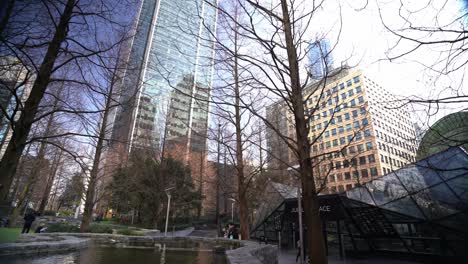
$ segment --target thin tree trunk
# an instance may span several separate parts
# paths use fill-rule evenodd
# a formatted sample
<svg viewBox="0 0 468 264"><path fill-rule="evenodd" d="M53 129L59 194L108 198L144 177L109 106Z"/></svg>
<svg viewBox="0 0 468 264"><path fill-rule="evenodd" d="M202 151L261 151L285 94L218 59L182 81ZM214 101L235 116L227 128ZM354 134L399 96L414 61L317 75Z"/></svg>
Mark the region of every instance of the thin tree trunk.
<svg viewBox="0 0 468 264"><path fill-rule="evenodd" d="M32 88L29 96L24 105L20 117L16 123L12 136L0 164L0 171L2 172L0 176L0 204L8 204L8 195L11 185L18 163L26 144L27 138L40 102L44 95L50 79L54 65L59 53L61 45L67 36L69 23L72 15L76 0L68 0L66 4L53 38L48 47L46 54L38 72L37 77Z"/></svg>
<svg viewBox="0 0 468 264"><path fill-rule="evenodd" d="M93 166L91 171L86 194L83 216L80 228L80 232L88 232L92 220L92 216L93 210L95 203L95 194L100 162L104 144L104 140L106 135L106 130L107 122L112 104L112 98L114 91L114 86L116 82L117 73L114 69L112 77L109 91L107 95L106 102L97 142L95 152L93 163ZM118 62L120 59L120 50L116 61Z"/></svg>
<svg viewBox="0 0 468 264"><path fill-rule="evenodd" d="M53 170L51 174L48 178L46 187L42 196L38 211L38 213L42 215L44 213L48 200L52 187L53 183L58 171L59 165L60 167L60 162L62 155L62 150L60 150L59 153L54 161L53 166Z"/></svg>
<svg viewBox="0 0 468 264"><path fill-rule="evenodd" d="M238 64L237 49L238 51L238 32L239 31L235 30L234 34L234 47L235 51L234 56L234 78L235 100L235 119L236 141L236 168L238 179L238 197L239 209L240 231L241 237L244 241L249 239L248 205L246 197L246 193L245 182L243 157L242 134L241 126L240 103L240 94ZM236 11L237 14L237 8Z"/></svg>
<svg viewBox="0 0 468 264"><path fill-rule="evenodd" d="M302 92L299 75L299 68L296 49L294 45L294 37L292 32L287 0L281 0L282 12L282 20L283 24L290 72L291 92L291 98L293 107L296 126L296 135L298 155L303 194L304 210L308 229L307 230L308 252L313 263L322 264L327 264L327 259L321 222L319 214L319 208L318 201L312 168L312 162L310 156L310 147L307 136L308 132L304 114L304 107L303 103Z"/></svg>

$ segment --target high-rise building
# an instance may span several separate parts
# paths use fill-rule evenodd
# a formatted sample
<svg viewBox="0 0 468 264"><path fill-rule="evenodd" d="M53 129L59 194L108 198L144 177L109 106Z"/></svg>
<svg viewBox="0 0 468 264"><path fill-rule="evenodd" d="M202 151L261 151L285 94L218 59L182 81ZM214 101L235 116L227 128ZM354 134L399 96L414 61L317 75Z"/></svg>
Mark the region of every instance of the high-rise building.
<svg viewBox="0 0 468 264"><path fill-rule="evenodd" d="M331 54L330 42L326 39L321 39L314 42L309 45L307 50L308 56L308 64L307 66L309 74L312 79L317 80L321 79L329 72L333 69L333 58Z"/></svg>
<svg viewBox="0 0 468 264"><path fill-rule="evenodd" d="M309 140L312 144L311 155L313 159L315 174L319 183L325 182L323 192L341 192L402 167L407 164L415 161L416 149L415 143L416 135L414 127L406 107L396 107L390 103L398 101L394 96L363 74L361 70L341 70L325 81L320 81L309 85L304 91L304 97L306 113L309 118ZM267 137L268 149L272 152L272 156L284 156L283 152L290 151L277 143L275 138ZM286 118L288 123L286 127L294 128L293 118ZM283 108L282 115L287 117L291 114ZM291 160L293 155L288 155L290 165L297 161Z"/></svg>
<svg viewBox="0 0 468 264"><path fill-rule="evenodd" d="M8 146L12 133L11 120L15 121L19 119L21 111L19 104L23 104L29 96L34 78L28 70L18 61L12 58L5 57L0 59L0 159L2 158L5 151Z"/></svg>
<svg viewBox="0 0 468 264"><path fill-rule="evenodd" d="M121 89L120 106L111 117L112 137L114 144L120 145L126 154L137 148L150 148L160 155L164 151L178 151L185 156L190 151L203 152L206 144L208 109L208 99L212 82L214 49L212 39L215 29L217 13L215 7L218 1L195 0L186 1L172 0L142 0L137 16L135 32L129 49L126 70L121 77Z"/></svg>

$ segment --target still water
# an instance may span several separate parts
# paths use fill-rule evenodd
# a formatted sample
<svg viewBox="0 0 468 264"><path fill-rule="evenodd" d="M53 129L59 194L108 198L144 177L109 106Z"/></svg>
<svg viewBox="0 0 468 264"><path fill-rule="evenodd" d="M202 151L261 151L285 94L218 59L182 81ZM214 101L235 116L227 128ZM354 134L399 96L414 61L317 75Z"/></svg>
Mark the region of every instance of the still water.
<svg viewBox="0 0 468 264"><path fill-rule="evenodd" d="M5 264L128 264L141 264L145 263L158 264L227 264L225 255L215 254L210 251L194 251L172 250L139 249L127 248L113 248L91 247L79 251L56 255L51 255L28 257L0 257L0 263Z"/></svg>

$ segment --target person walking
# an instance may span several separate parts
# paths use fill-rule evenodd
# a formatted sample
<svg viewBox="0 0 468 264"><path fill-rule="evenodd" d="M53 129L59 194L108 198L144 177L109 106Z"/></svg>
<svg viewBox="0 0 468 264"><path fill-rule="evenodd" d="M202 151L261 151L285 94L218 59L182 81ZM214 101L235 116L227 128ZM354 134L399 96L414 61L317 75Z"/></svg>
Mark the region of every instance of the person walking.
<svg viewBox="0 0 468 264"><path fill-rule="evenodd" d="M24 220L25 221L23 226L22 233L29 233L30 227L31 229L32 224L35 220L34 212L30 212L25 215Z"/></svg>

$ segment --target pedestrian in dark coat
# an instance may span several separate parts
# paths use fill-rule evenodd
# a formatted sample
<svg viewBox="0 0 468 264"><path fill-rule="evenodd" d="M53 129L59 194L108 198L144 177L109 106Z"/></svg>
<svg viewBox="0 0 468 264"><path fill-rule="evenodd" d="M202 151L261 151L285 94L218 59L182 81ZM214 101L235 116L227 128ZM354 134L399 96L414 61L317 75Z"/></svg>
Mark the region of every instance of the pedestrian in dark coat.
<svg viewBox="0 0 468 264"><path fill-rule="evenodd" d="M24 220L25 221L23 226L22 233L29 233L29 231L32 225L35 220L35 216L33 212L32 212L25 215Z"/></svg>

